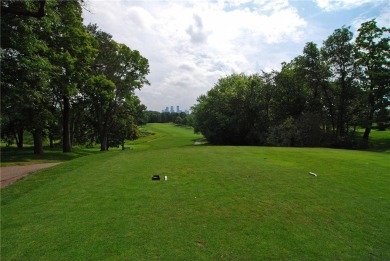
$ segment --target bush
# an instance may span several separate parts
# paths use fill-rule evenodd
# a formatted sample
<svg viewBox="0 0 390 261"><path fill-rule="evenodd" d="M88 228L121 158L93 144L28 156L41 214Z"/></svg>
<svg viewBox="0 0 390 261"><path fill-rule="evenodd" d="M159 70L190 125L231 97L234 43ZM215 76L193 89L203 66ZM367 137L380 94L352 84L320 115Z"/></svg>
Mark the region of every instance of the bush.
<svg viewBox="0 0 390 261"><path fill-rule="evenodd" d="M299 128L295 119L290 116L283 123L278 126L274 126L270 128L270 130L268 134L268 142L270 145L277 146L285 146L289 147L302 146L302 142Z"/></svg>

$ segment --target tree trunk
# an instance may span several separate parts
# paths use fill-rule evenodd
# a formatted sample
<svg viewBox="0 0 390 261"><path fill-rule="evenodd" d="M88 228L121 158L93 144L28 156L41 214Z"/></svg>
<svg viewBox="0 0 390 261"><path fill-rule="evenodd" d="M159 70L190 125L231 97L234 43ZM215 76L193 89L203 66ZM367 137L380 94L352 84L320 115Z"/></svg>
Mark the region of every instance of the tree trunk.
<svg viewBox="0 0 390 261"><path fill-rule="evenodd" d="M99 150L104 151L108 150L108 134L107 130L105 126L101 126L100 129L100 145L101 149Z"/></svg>
<svg viewBox="0 0 390 261"><path fill-rule="evenodd" d="M54 148L54 141L53 134L51 133L49 134L50 148Z"/></svg>
<svg viewBox="0 0 390 261"><path fill-rule="evenodd" d="M371 132L374 115L375 105L375 98L372 87L370 87L370 94L368 98L369 106L370 106L369 111L367 117L367 122L365 130L363 137L363 140L368 143L369 136L370 132Z"/></svg>
<svg viewBox="0 0 390 261"><path fill-rule="evenodd" d="M333 105L330 97L326 88L327 87L323 85L321 86L325 95L329 110L329 112L331 120L332 128L333 135L335 135L335 118L333 109Z"/></svg>
<svg viewBox="0 0 390 261"><path fill-rule="evenodd" d="M16 144L17 142L17 148L19 149L23 148L24 138L24 131L23 127L17 127L17 130L15 134Z"/></svg>
<svg viewBox="0 0 390 261"><path fill-rule="evenodd" d="M366 125L365 131L363 135L363 140L367 141L368 142L369 135L371 131L371 127L369 124L367 127Z"/></svg>
<svg viewBox="0 0 390 261"><path fill-rule="evenodd" d="M340 106L339 111L339 113L337 123L337 137L343 137L345 136L344 119L344 110L342 106Z"/></svg>
<svg viewBox="0 0 390 261"><path fill-rule="evenodd" d="M107 135L102 134L100 139L101 145L101 149L99 150L104 151L108 150L107 147L107 141L108 143Z"/></svg>
<svg viewBox="0 0 390 261"><path fill-rule="evenodd" d="M63 97L63 152L71 152L72 150L71 142L70 137L70 103L69 96L68 98L65 94Z"/></svg>
<svg viewBox="0 0 390 261"><path fill-rule="evenodd" d="M342 72L341 74L342 79L341 80L341 91L339 103L338 117L337 126L337 134L338 138L340 137L344 137L346 134L345 125L346 105L345 106L346 94L347 84L345 78L346 78L345 73L346 72Z"/></svg>
<svg viewBox="0 0 390 261"><path fill-rule="evenodd" d="M31 134L33 134L34 144L34 154L40 155L43 154L43 139L42 130L36 130Z"/></svg>
<svg viewBox="0 0 390 261"><path fill-rule="evenodd" d="M70 144L73 144L74 140L74 133L75 119L74 115L71 115L69 126L70 126Z"/></svg>

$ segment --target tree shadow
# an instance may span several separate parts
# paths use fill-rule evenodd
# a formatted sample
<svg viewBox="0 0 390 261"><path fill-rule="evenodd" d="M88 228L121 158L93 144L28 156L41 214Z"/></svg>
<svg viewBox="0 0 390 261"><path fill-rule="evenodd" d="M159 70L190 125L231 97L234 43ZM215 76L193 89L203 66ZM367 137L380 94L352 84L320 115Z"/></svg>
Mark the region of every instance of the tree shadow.
<svg viewBox="0 0 390 261"><path fill-rule="evenodd" d="M72 152L67 153L63 153L61 148L53 148L45 147L43 155L37 155L33 153L33 146L29 146L21 149L14 147L1 147L1 166L20 165L24 165L37 163L48 162L59 162L71 160L76 158L98 153L99 153L99 150L95 148L87 148L75 147Z"/></svg>

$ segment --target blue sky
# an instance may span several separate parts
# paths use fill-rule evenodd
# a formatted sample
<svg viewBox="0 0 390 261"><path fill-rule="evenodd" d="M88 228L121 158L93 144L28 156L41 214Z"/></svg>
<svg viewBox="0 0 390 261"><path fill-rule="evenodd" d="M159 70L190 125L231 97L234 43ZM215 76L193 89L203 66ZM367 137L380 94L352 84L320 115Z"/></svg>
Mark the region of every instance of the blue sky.
<svg viewBox="0 0 390 261"><path fill-rule="evenodd" d="M280 69L280 64L291 60L301 54L306 43L312 41L321 46L323 41L337 29L343 26L351 26L351 31L355 33L362 22L375 18L380 26L390 27L390 1L386 0L218 0L211 1L199 0L177 0L173 1L151 0L88 0L85 5L89 12L84 11L84 23L97 23L101 30L111 34L115 40L137 50L148 59L151 71L148 78L152 85L143 87L137 94L149 110L160 111L166 107L179 105L181 109L188 109L196 103L196 98L213 87L219 78L232 73L253 73Z"/></svg>

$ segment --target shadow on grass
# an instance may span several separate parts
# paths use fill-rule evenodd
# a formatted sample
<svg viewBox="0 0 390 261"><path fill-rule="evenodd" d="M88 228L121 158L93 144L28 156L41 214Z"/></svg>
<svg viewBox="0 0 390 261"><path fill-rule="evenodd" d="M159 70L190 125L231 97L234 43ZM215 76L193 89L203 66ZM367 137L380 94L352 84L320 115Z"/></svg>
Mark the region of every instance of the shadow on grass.
<svg viewBox="0 0 390 261"><path fill-rule="evenodd" d="M1 147L1 166L22 165L34 164L38 163L61 162L71 160L80 157L89 155L94 154L99 152L99 150L95 148L91 148L75 147L72 152L68 153L63 153L61 148L53 148L45 147L43 155L35 155L33 152L33 147L27 147L20 149L13 147Z"/></svg>
<svg viewBox="0 0 390 261"><path fill-rule="evenodd" d="M372 130L370 134L369 139L368 148L361 150L376 152L386 153L390 153L390 132L389 130L385 131L382 131ZM355 136L357 140L361 141L361 140L363 136L363 131L361 131L356 133L356 136Z"/></svg>
<svg viewBox="0 0 390 261"><path fill-rule="evenodd" d="M389 137L373 137L371 140L372 146L370 149L371 151L384 152L390 152L390 134Z"/></svg>
<svg viewBox="0 0 390 261"><path fill-rule="evenodd" d="M363 146L357 146L356 150L368 151L373 152L386 153L390 154L390 131L377 131L373 130L371 134L369 139L368 148L367 145ZM190 140L193 142L192 145L205 146L213 146L213 144L208 143L207 139L205 138L195 138ZM354 138L356 143L358 143L362 141L363 132L361 131L355 134Z"/></svg>

